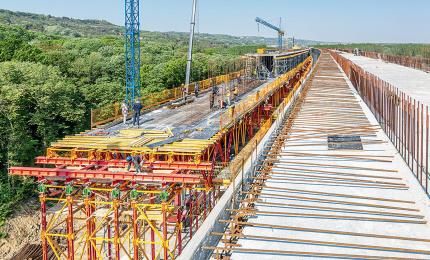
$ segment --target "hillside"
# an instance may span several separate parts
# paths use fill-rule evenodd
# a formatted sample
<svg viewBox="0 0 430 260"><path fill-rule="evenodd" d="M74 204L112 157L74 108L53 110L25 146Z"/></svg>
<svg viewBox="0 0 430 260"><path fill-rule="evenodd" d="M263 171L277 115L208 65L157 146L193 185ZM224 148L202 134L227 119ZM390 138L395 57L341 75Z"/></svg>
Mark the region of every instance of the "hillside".
<svg viewBox="0 0 430 260"><path fill-rule="evenodd" d="M106 21L96 20L82 20L65 17L54 17L50 15L44 15L21 12L16 12L0 9L0 24L20 26L28 30L51 34L77 37L86 36L114 35L123 32L121 27L110 23Z"/></svg>
<svg viewBox="0 0 430 260"><path fill-rule="evenodd" d="M46 34L54 35L78 37L94 37L110 35L121 35L123 31L123 27L101 20L83 20L64 17L55 17L50 15L46 15L12 11L0 9L0 24L7 25L13 25L22 27L28 30ZM219 34L210 34L202 33L197 36L200 40L216 44L253 45L277 45L277 38L270 38L254 36L234 36ZM171 39L188 40L188 32L148 32L146 31L142 33L144 37L162 37ZM322 43L318 41L295 39L296 44L306 46ZM288 37L288 43L292 45L292 39Z"/></svg>

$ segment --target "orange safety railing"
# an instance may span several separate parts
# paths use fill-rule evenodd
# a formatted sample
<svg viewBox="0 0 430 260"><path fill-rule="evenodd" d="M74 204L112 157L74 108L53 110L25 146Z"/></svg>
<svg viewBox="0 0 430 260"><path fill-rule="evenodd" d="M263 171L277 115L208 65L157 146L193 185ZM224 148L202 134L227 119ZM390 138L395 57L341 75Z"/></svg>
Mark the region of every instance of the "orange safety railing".
<svg viewBox="0 0 430 260"><path fill-rule="evenodd" d="M167 89L160 92L147 94L141 97L141 101L143 106L143 110L148 110L159 105L181 98L183 94L181 87L176 87L171 89ZM114 104L107 105L103 107L91 110L91 128L99 126L116 120L122 117L120 106L120 103L112 103ZM218 85L224 82L226 82L242 77L244 74L244 69L239 71L207 79L197 82L192 83L188 87L188 94L193 93L196 83L199 83L200 91L210 88L215 85Z"/></svg>
<svg viewBox="0 0 430 260"><path fill-rule="evenodd" d="M428 72L430 72L430 59L426 58L416 57L405 56L391 55L381 53L366 51L361 51L360 54L366 57L374 58L377 59L381 59L387 62L398 64L404 66L413 68L421 70Z"/></svg>
<svg viewBox="0 0 430 260"><path fill-rule="evenodd" d="M425 191L430 195L429 183L430 179L429 166L429 162L430 152L429 148L430 140L430 118L428 105L424 104L420 101L415 99L391 84L381 79L375 75L366 71L361 67L334 51L330 51L332 56L342 68L352 83L355 88L374 115L380 125L390 139Z"/></svg>
<svg viewBox="0 0 430 260"><path fill-rule="evenodd" d="M427 72L430 72L430 59L428 58L416 57L409 56L393 55L376 52L368 51L359 51L359 54L366 57L376 59L380 59L390 63L393 63L404 66L420 70ZM341 49L341 51L344 51L349 53L353 53L353 50L349 49Z"/></svg>

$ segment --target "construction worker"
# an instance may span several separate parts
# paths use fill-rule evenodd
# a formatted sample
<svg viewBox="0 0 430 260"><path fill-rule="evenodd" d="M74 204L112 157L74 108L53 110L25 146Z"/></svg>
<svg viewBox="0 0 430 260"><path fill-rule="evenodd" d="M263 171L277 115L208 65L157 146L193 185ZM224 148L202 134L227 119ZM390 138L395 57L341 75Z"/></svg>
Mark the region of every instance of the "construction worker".
<svg viewBox="0 0 430 260"><path fill-rule="evenodd" d="M214 106L214 102L215 96L213 92L211 92L210 95L210 109L212 110Z"/></svg>
<svg viewBox="0 0 430 260"><path fill-rule="evenodd" d="M129 155L126 157L127 167L127 171L130 171L133 159L131 155Z"/></svg>
<svg viewBox="0 0 430 260"><path fill-rule="evenodd" d="M195 85L194 89L195 97L198 98L200 87L198 82L196 82Z"/></svg>
<svg viewBox="0 0 430 260"><path fill-rule="evenodd" d="M128 107L126 101L124 100L121 105L121 109L123 118L123 123L125 126L127 118L128 114Z"/></svg>
<svg viewBox="0 0 430 260"><path fill-rule="evenodd" d="M188 95L187 90L184 84L181 85L182 97L184 101L186 101L187 95L187 93Z"/></svg>
<svg viewBox="0 0 430 260"><path fill-rule="evenodd" d="M236 101L238 96L238 92L239 90L237 84L235 87L234 85L233 96L233 100Z"/></svg>
<svg viewBox="0 0 430 260"><path fill-rule="evenodd" d="M217 95L219 90L217 85L213 85L212 88L210 103L210 108L212 109L214 107L215 103L215 99Z"/></svg>
<svg viewBox="0 0 430 260"><path fill-rule="evenodd" d="M230 106L231 104L231 91L230 84L227 84L225 85L226 89L226 98L227 106Z"/></svg>
<svg viewBox="0 0 430 260"><path fill-rule="evenodd" d="M133 125L134 127L137 122L138 129L140 126L140 114L143 107L140 101L141 100L136 99L135 103L133 105L134 114L133 117Z"/></svg>
<svg viewBox="0 0 430 260"><path fill-rule="evenodd" d="M136 155L134 156L128 155L126 159L127 164L128 162L127 171L130 171L132 163L133 165L134 163L135 173L140 173L141 171L141 164L142 160L140 155Z"/></svg>

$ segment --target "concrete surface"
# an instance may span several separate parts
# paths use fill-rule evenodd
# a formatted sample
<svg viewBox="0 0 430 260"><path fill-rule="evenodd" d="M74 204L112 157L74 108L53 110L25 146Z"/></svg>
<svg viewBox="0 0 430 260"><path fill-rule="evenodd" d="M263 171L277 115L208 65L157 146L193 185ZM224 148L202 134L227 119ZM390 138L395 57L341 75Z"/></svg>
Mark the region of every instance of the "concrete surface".
<svg viewBox="0 0 430 260"><path fill-rule="evenodd" d="M342 53L341 55L355 63L367 71L392 84L405 93L429 106L430 104L430 73L399 65L392 63L388 63L382 60L369 58L348 53Z"/></svg>
<svg viewBox="0 0 430 260"><path fill-rule="evenodd" d="M242 234L319 241L323 243L309 242L292 242L239 238L240 249L258 249L308 252L308 256L289 254L245 253L234 251L230 259L328 259L317 254L353 254L363 256L355 259L394 259L430 259L430 253L412 253L403 250L430 250L430 225L426 222L430 217L430 201L412 173L378 124L373 115L356 92L344 74L329 56L325 55L306 98L305 102L293 124L290 137L285 144L268 180L262 192L256 205L257 215L249 218L248 222L328 230L333 232L307 232L288 229L245 226ZM327 132L346 135L359 135L363 143L363 150L329 150L327 144ZM342 235L335 232L356 232L373 234L370 236ZM373 249L368 249L369 246L400 248L404 251ZM402 236L410 239L377 238L377 235ZM324 244L330 242L356 244L357 246L340 246ZM286 212L289 214L274 214L258 213L258 211ZM266 203L277 203L290 204L283 206L271 206ZM416 217L394 215L397 213L417 215ZM411 223L410 220L422 220L426 223ZM416 238L427 239L427 242L413 240ZM302 214L320 214L321 216L306 216ZM286 195L291 197L277 197L276 195ZM296 196L306 197L309 199L301 199ZM346 154L351 157L338 157ZM314 192L322 192L327 194L323 195ZM363 195L370 198L358 198ZM321 209L329 206L333 209ZM295 213L302 216L290 216ZM402 200L394 202L389 199ZM298 192L291 189L303 190ZM339 259L351 259L345 257Z"/></svg>

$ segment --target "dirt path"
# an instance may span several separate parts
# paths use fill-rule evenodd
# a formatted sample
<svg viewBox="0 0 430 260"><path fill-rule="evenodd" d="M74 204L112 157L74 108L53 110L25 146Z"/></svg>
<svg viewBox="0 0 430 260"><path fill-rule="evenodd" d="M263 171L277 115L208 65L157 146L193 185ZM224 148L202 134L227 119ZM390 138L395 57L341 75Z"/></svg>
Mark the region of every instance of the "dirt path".
<svg viewBox="0 0 430 260"><path fill-rule="evenodd" d="M9 259L19 252L23 246L29 243L34 244L38 244L40 241L39 223L40 217L40 212L37 207L38 203L37 199L34 198L20 204L15 214L7 220L5 224L2 228L2 231L8 234L8 237L0 239L0 259Z"/></svg>

